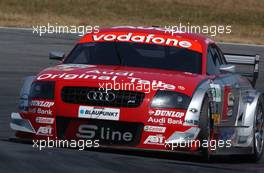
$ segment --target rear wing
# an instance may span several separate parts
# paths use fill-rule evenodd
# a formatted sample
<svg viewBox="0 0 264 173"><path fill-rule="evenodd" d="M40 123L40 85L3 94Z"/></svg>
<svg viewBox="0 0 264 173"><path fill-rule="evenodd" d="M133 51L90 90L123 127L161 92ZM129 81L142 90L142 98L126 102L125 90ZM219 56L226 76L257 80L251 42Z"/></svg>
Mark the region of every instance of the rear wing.
<svg viewBox="0 0 264 173"><path fill-rule="evenodd" d="M246 77L248 77L252 78L251 82L254 87L258 78L259 72L259 67L260 55L251 55L233 54L224 54L225 57L228 64L243 65L249 66L253 67L253 71L250 73L246 72L245 74L244 72L240 73L242 75Z"/></svg>

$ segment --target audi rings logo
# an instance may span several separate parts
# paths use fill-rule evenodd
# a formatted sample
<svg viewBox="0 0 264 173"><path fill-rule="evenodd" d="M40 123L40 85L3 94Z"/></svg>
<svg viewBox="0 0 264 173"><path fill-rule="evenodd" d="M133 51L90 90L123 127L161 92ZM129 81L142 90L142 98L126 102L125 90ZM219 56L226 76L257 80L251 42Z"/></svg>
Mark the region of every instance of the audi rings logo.
<svg viewBox="0 0 264 173"><path fill-rule="evenodd" d="M115 100L115 94L111 92L107 92L95 91L89 91L87 94L87 96L88 100L101 101L105 101L110 102Z"/></svg>

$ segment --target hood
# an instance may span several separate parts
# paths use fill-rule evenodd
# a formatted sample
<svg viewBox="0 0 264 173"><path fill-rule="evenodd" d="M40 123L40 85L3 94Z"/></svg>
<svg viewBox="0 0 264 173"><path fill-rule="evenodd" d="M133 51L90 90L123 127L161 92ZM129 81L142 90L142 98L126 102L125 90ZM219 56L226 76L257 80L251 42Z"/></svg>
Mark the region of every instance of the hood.
<svg viewBox="0 0 264 173"><path fill-rule="evenodd" d="M206 77L201 75L183 72L156 69L131 67L119 66L91 65L77 64L61 64L56 66L45 69L37 75L36 80L59 81L70 81L76 83L80 82L91 83L100 83L100 87L109 83L124 84L133 84L138 87L143 86L150 86L157 89L171 90L183 93L187 95L191 96L196 88Z"/></svg>

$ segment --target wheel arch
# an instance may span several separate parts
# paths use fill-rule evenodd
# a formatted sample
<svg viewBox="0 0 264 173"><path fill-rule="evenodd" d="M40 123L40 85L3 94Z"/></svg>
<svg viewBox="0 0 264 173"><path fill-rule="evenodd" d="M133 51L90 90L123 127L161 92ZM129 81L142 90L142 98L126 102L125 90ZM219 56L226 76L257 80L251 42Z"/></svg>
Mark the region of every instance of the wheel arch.
<svg viewBox="0 0 264 173"><path fill-rule="evenodd" d="M202 108L203 101L206 96L207 95L210 88L210 86L211 80L209 79L202 81L196 89L193 94L192 97L191 101L188 108L185 116L184 125L191 126L195 125L195 126L199 124L200 113Z"/></svg>
<svg viewBox="0 0 264 173"><path fill-rule="evenodd" d="M259 102L259 99L264 96L264 94L255 90L248 92L248 95L243 98L242 97L242 101L245 105L244 109L244 115L242 121L242 125L245 126L250 126L250 127L254 125L254 121L256 113L257 106Z"/></svg>
<svg viewBox="0 0 264 173"><path fill-rule="evenodd" d="M242 144L243 142L243 146L249 146L253 147L253 146L254 126L256 113L258 104L261 97L263 97L263 93L260 92L255 90L250 90L246 96L243 97L242 100L244 107L244 111L243 117L238 120L237 124L238 124L242 127L246 127L244 128L238 128L237 135L237 142L238 144Z"/></svg>

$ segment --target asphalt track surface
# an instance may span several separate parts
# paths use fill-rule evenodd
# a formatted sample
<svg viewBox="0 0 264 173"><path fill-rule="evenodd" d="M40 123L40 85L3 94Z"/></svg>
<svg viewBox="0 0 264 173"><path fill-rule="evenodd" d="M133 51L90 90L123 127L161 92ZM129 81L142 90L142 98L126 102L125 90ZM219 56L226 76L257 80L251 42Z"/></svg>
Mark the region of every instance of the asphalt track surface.
<svg viewBox="0 0 264 173"><path fill-rule="evenodd" d="M264 172L264 158L258 163L251 163L232 158L216 158L210 163L202 162L200 157L176 154L170 155L150 152L146 153L130 151L108 150L90 151L92 150L80 151L73 149L63 149L59 148L53 149L47 149L40 151L32 146L32 144L21 143L8 140L13 134L9 127L10 113L16 110L21 83L21 79L26 76L35 74L42 69L56 63L48 59L48 53L52 50L63 51L67 53L72 48L78 37L70 35L47 35L40 37L37 35L33 35L31 31L16 30L10 29L0 29L0 173L9 172L19 173L30 172L46 173L49 172L61 172L65 173L78 172L141 172L212 172L216 173L221 172ZM253 46L222 44L221 47L224 52L233 53L260 54L262 57L260 67L261 71L257 85L257 89L264 90L264 46Z"/></svg>

